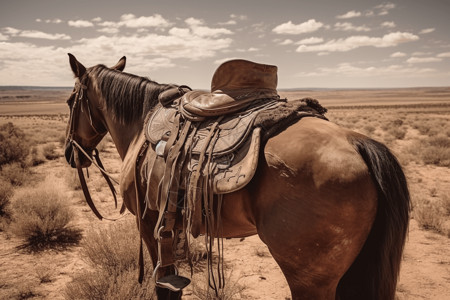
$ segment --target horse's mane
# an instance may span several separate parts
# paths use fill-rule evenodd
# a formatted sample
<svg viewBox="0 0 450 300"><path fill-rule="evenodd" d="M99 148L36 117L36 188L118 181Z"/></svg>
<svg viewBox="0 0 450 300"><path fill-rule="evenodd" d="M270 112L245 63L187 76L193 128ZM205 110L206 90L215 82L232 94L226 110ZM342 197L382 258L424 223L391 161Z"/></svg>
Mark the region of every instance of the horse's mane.
<svg viewBox="0 0 450 300"><path fill-rule="evenodd" d="M98 65L88 69L89 76L92 80L96 81L96 85L105 100L107 111L116 119L124 124L128 124L134 121L142 119L158 102L158 95L163 91L175 86L167 84L159 84L147 78L134 75L109 68L103 65Z"/></svg>

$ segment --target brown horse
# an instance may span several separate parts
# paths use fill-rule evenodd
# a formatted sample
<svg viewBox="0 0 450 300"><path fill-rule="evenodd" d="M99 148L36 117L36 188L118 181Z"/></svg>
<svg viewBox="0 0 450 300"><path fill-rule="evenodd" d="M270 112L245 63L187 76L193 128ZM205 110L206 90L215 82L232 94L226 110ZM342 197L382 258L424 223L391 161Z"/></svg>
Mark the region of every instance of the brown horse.
<svg viewBox="0 0 450 300"><path fill-rule="evenodd" d="M409 219L410 201L405 176L397 160L385 146L367 137L318 118L304 118L267 141L261 149L260 160L255 176L244 189L224 195L221 216L223 224L223 237L243 237L257 234L267 246L285 276L294 299L394 299L396 286ZM77 154L74 162L68 157L77 152L74 141L90 155L104 135L109 132L123 162L121 173L120 188L127 209L137 216L142 214L144 187L135 170L138 153L145 138L143 132L144 117L158 102L157 95L175 85L159 84L148 79L122 72L125 66L125 56L111 69L101 64L87 69L70 54L70 66L77 80L74 91L68 102L71 112L67 133L66 155L71 166L88 167L92 163L85 155ZM156 266L157 248L153 233L158 213L150 210L140 224L142 237ZM158 299L180 299L182 293L157 288ZM149 147L150 155L155 155Z"/></svg>

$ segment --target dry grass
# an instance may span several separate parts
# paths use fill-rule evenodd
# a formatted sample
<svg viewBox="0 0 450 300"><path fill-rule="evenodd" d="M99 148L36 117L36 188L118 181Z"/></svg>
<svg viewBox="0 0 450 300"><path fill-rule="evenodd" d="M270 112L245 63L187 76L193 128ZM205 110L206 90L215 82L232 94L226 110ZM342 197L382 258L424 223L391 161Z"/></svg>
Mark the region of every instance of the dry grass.
<svg viewBox="0 0 450 300"><path fill-rule="evenodd" d="M30 179L31 174L28 168L20 163L12 163L4 165L3 165L0 172L0 179L3 181L9 182L10 183L14 186L21 186L28 182Z"/></svg>
<svg viewBox="0 0 450 300"><path fill-rule="evenodd" d="M68 205L68 199L65 199L59 186L55 182L48 179L37 186L24 188L17 190L11 202L13 203L13 223L11 227L13 233L22 238L24 242L21 247L33 251L39 251L45 249L64 249L68 246L77 244L81 238L81 230L70 226L70 224L74 216Z"/></svg>
<svg viewBox="0 0 450 300"><path fill-rule="evenodd" d="M96 270L91 272L85 272L76 276L71 283L67 285L65 293L65 299L151 299L153 292L153 285L150 279L151 275L150 263L148 257L146 263L146 280L142 286L137 282L138 268L137 252L139 244L138 234L133 220L127 220L122 222L113 224L108 228L88 231L82 245L82 257Z"/></svg>
<svg viewBox="0 0 450 300"><path fill-rule="evenodd" d="M25 138L25 133L20 129L15 126L12 122L5 123L7 124L0 125L0 167L5 164L16 162L23 163L25 160L29 152L28 142Z"/></svg>
<svg viewBox="0 0 450 300"><path fill-rule="evenodd" d="M5 230L8 224L10 223L11 219L11 198L13 195L13 188L12 186L9 182L1 180L3 181L0 181L0 231L1 231Z"/></svg>
<svg viewBox="0 0 450 300"><path fill-rule="evenodd" d="M199 299L207 299L224 300L241 299L241 294L245 291L246 287L238 282L240 282L242 278L233 278L233 273L231 269L230 271L226 271L225 280L225 287L218 289L217 295L214 290L210 288L207 282L204 277L198 278L192 282L193 294L195 296Z"/></svg>

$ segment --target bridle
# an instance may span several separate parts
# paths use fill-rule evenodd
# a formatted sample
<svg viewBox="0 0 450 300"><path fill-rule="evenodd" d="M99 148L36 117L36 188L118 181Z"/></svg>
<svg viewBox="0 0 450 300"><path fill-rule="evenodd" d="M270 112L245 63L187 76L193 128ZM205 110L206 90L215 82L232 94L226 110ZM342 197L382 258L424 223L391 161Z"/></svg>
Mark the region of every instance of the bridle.
<svg viewBox="0 0 450 300"><path fill-rule="evenodd" d="M80 156L80 152L95 166L98 168L106 181L111 191L114 198L116 209L117 207L117 193L111 181L118 185L120 183L107 172L106 172L100 159L99 152L95 146L91 151L91 155L75 140L77 127L78 123L76 121L82 113L86 114L91 128L95 134L92 139L103 138L108 132L105 126L101 129L97 128L94 124L90 107L89 100L87 96L87 82L88 78L85 74L80 80L76 82L75 87L68 101L70 108L69 126L65 150L66 159L71 166L76 167L81 186L87 203L93 212L100 220L104 219L114 221L122 217L125 210L124 204L123 203L120 212L121 217L113 219L103 217L96 207L90 195L81 165Z"/></svg>

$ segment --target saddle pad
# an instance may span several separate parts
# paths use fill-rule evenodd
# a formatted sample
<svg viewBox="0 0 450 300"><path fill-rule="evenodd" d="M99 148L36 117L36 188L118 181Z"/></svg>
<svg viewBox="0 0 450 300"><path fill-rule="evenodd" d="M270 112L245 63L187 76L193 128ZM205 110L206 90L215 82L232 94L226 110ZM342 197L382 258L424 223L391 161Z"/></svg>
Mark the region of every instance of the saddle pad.
<svg viewBox="0 0 450 300"><path fill-rule="evenodd" d="M210 153L212 145L214 148L212 152L214 157L224 155L233 151L241 146L251 132L253 123L258 111L252 111L241 114L237 114L228 116L223 119L218 126L219 130L217 143L208 146L207 153ZM145 137L155 146L162 140L166 140L171 134L170 130L174 121L177 112L177 108L169 108L159 107L156 112L152 114L144 126ZM190 152L194 154L199 154L204 145L205 139L209 132L211 126L215 120L207 120L199 123L195 136L189 135L187 139L196 139Z"/></svg>

